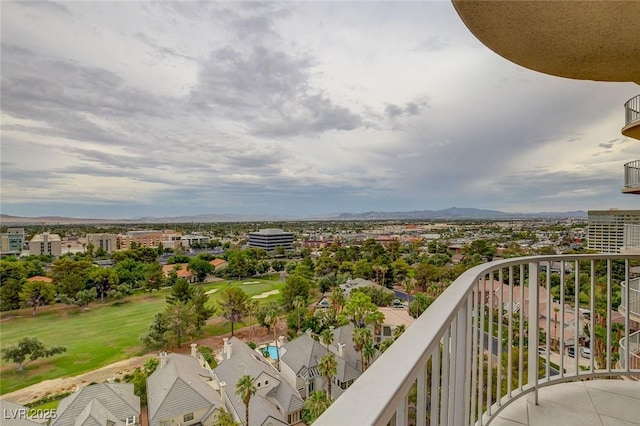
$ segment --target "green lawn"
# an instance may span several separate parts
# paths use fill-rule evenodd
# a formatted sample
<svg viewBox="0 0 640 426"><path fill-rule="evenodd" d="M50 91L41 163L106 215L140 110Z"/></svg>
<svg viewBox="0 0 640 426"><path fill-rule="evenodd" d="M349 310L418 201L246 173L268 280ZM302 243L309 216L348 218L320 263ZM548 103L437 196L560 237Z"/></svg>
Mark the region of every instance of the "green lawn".
<svg viewBox="0 0 640 426"><path fill-rule="evenodd" d="M0 394L5 394L41 381L61 377L77 375L142 353L143 349L139 340L140 335L146 332L156 313L163 310L169 289L164 289L151 295L142 294L129 297L124 303L117 305L94 303L85 313L73 307L47 312L39 312L36 317L31 317L29 310L22 311L25 316L7 319L7 315L3 315L1 333L0 348L14 343L26 336L39 338L47 345L62 345L67 347L67 352L48 359L36 361L28 365L23 373L17 373L15 364L11 364L4 361L0 362ZM268 280L248 279L240 281L232 281L231 285L240 287L250 296L257 295L275 289L280 289L285 285L277 279L272 281ZM206 335L223 333L228 327L207 326L204 331ZM225 282L203 284L207 290L215 288L222 289L230 286ZM275 294L267 298L257 299L261 302L278 301L281 295ZM209 297L212 306L219 297L220 290ZM255 284L242 284L249 281L260 281Z"/></svg>

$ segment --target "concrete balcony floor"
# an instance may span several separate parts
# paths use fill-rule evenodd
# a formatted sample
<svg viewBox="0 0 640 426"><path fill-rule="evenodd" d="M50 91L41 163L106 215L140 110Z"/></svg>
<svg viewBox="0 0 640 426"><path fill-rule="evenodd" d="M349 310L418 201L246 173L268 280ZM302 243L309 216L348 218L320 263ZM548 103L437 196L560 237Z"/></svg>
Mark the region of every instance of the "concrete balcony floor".
<svg viewBox="0 0 640 426"><path fill-rule="evenodd" d="M523 397L513 403L504 410L491 422L489 426L550 426L554 425L571 426L615 426L640 425L640 381L612 380L593 380L591 381L564 383L543 388L539 390L539 406L534 405L532 394Z"/></svg>

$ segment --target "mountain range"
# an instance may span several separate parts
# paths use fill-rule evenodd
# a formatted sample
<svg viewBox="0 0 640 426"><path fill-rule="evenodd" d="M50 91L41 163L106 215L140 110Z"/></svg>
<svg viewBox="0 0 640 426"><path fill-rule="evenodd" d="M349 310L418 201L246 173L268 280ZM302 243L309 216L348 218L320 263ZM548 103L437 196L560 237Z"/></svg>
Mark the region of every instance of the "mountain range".
<svg viewBox="0 0 640 426"><path fill-rule="evenodd" d="M536 219L587 218L587 212L581 210L565 212L513 213L485 209L451 207L446 209L438 210L425 210L401 212L388 212L372 211L360 213L340 213L307 217L282 216L270 215L212 214L205 214L189 216L165 217L145 217L125 219L79 218L53 216L31 217L23 217L0 214L0 221L3 225L56 224L123 224L146 223L191 223L239 222L327 220L341 221L370 220L467 220L481 219L492 220L521 219Z"/></svg>

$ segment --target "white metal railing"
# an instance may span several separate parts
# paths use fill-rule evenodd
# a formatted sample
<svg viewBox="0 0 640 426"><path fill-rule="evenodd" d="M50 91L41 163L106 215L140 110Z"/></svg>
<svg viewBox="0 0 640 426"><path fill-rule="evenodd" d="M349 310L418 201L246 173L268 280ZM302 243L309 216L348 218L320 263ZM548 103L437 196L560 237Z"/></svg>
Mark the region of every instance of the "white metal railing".
<svg viewBox="0 0 640 426"><path fill-rule="evenodd" d="M640 375L640 369L630 367L628 350L622 364L618 363L617 342L620 337L630 339L630 320L626 317L621 332L612 330L612 297L620 288L621 281L630 282L630 267L639 263L640 254L601 254L590 255L534 256L493 262L477 266L463 273L369 369L313 423L320 426L408 424L410 416L417 425L485 425L514 400L529 393L537 405L539 387L585 378ZM582 347L590 338L591 357ZM560 265L559 271L549 273L552 263ZM545 290L556 283L557 295ZM546 348L541 356L538 349L543 341ZM529 282L542 284L529 287ZM628 286L625 300L629 300Z"/></svg>
<svg viewBox="0 0 640 426"><path fill-rule="evenodd" d="M640 368L640 331L631 334L628 339L630 345L627 345L627 338L622 338L620 341L620 350L621 358L620 360L621 368L625 369L628 368L633 369L633 368L637 369ZM627 358L626 354L628 350L629 355ZM627 367L627 361L628 360L629 364Z"/></svg>
<svg viewBox="0 0 640 426"><path fill-rule="evenodd" d="M640 186L640 160L635 160L624 164L624 188L636 188Z"/></svg>
<svg viewBox="0 0 640 426"><path fill-rule="evenodd" d="M619 308L620 312L624 315L628 312L635 316L640 317L640 278L630 279L628 289L625 281L621 282L621 287L623 291L621 293L621 304ZM630 301L627 303L627 299Z"/></svg>
<svg viewBox="0 0 640 426"><path fill-rule="evenodd" d="M636 121L640 120L640 94L628 100L624 105L625 109L625 126L630 124Z"/></svg>

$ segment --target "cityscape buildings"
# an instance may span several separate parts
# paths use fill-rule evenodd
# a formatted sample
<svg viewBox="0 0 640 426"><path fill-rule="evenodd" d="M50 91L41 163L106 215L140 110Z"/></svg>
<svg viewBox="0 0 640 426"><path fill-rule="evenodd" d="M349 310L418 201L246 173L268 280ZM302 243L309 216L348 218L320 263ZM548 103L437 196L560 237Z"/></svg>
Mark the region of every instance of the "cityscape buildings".
<svg viewBox="0 0 640 426"><path fill-rule="evenodd" d="M257 248L261 248L272 254L278 246L285 251L293 249L294 236L292 232L286 232L281 229L269 228L267 229L261 229L256 232L250 232L248 235L249 239L248 240L249 247Z"/></svg>

